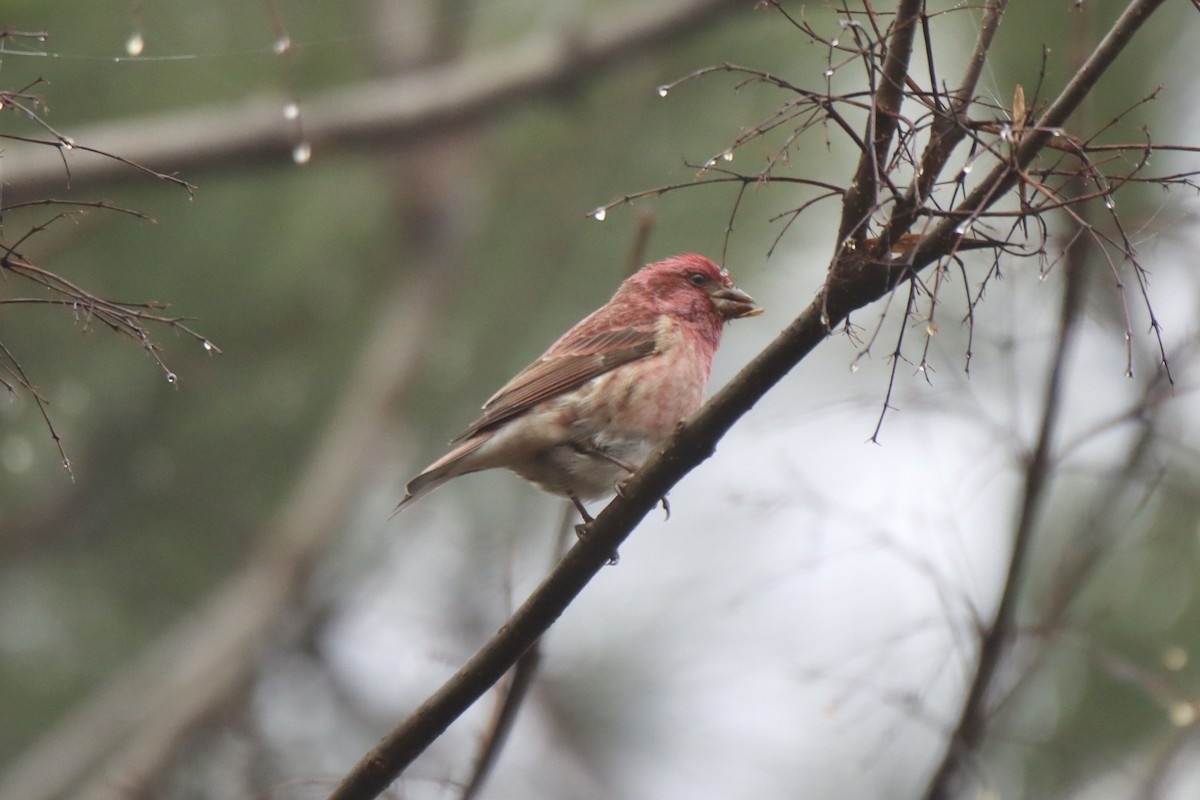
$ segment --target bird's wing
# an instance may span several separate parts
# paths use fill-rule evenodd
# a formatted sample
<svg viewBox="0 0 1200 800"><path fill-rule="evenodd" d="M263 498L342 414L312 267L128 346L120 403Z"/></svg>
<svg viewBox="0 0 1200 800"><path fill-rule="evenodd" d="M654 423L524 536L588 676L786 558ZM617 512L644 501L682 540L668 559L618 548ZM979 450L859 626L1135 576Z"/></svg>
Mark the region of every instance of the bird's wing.
<svg viewBox="0 0 1200 800"><path fill-rule="evenodd" d="M452 441L459 442L523 413L540 402L555 397L615 368L653 354L658 350L659 332L658 325L626 327L597 334L581 336L573 340L565 338L543 356L520 372L483 405L484 414Z"/></svg>

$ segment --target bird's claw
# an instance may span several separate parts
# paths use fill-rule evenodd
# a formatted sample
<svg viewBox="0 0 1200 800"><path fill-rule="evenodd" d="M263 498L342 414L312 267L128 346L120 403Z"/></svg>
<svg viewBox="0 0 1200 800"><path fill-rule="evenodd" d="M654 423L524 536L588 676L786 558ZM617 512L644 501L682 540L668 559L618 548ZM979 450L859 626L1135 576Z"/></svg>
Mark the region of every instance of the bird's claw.
<svg viewBox="0 0 1200 800"><path fill-rule="evenodd" d="M632 476L617 481L614 485L614 491L617 496L623 499L627 496L626 491L628 482ZM665 495L659 499L664 512L664 520L669 520L671 512L670 503Z"/></svg>
<svg viewBox="0 0 1200 800"><path fill-rule="evenodd" d="M590 533L592 524L592 519L584 522L579 523L574 526L575 532L579 540L585 540ZM615 566L619 561L619 554L615 550L609 557L606 563L610 566Z"/></svg>

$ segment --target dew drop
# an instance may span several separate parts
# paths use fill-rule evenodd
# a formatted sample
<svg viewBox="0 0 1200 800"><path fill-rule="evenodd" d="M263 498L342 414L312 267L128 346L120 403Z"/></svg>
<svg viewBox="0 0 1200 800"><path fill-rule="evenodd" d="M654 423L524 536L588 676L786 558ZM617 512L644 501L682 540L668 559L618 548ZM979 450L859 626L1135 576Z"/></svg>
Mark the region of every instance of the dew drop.
<svg viewBox="0 0 1200 800"><path fill-rule="evenodd" d="M297 103L293 101L286 104L283 109L283 115L286 120L296 120L299 116L299 107Z"/></svg>
<svg viewBox="0 0 1200 800"><path fill-rule="evenodd" d="M963 166L961 170L962 174L965 175L971 174L973 170L973 164L969 163Z"/></svg>
<svg viewBox="0 0 1200 800"><path fill-rule="evenodd" d="M67 136L62 136L60 139L60 147L65 150L73 150L75 145L74 141L71 137Z"/></svg>
<svg viewBox="0 0 1200 800"><path fill-rule="evenodd" d="M717 158L711 158L704 163L704 169L706 170L710 169L715 166L717 162Z"/></svg>
<svg viewBox="0 0 1200 800"><path fill-rule="evenodd" d="M1011 141L1012 137L1012 127L1006 124L1000 129L999 136L1000 140L1006 142Z"/></svg>
<svg viewBox="0 0 1200 800"><path fill-rule="evenodd" d="M1109 210L1115 210L1115 204L1111 196L1105 196L1104 205Z"/></svg>
<svg viewBox="0 0 1200 800"><path fill-rule="evenodd" d="M128 55L136 57L142 54L144 47L144 39L140 32L135 31L130 35L125 44L125 48Z"/></svg>
<svg viewBox="0 0 1200 800"><path fill-rule="evenodd" d="M205 340L202 342L202 346L206 352L212 353L214 350L214 346L209 340Z"/></svg>
<svg viewBox="0 0 1200 800"><path fill-rule="evenodd" d="M177 384L178 378L176 374L170 371L166 372L166 378L169 384Z"/></svg>
<svg viewBox="0 0 1200 800"><path fill-rule="evenodd" d="M663 85L658 87L657 92L660 97L666 97L669 92L669 86Z"/></svg>
<svg viewBox="0 0 1200 800"><path fill-rule="evenodd" d="M968 233L971 229L971 222L964 222L955 227L955 231L957 234L962 235Z"/></svg>
<svg viewBox="0 0 1200 800"><path fill-rule="evenodd" d="M1133 370L1128 368L1124 372L1124 377L1131 380L1134 376Z"/></svg>
<svg viewBox="0 0 1200 800"><path fill-rule="evenodd" d="M604 221L606 217L606 209L603 207L599 207L589 215L598 221Z"/></svg>
<svg viewBox="0 0 1200 800"><path fill-rule="evenodd" d="M721 154L722 159L726 161L732 161L734 157L733 149L728 149Z"/></svg>
<svg viewBox="0 0 1200 800"><path fill-rule="evenodd" d="M828 68L823 71L823 76L828 78L834 74L834 70L832 68Z"/></svg>
<svg viewBox="0 0 1200 800"><path fill-rule="evenodd" d="M850 371L855 374L859 369L859 365L856 360L850 366Z"/></svg>
<svg viewBox="0 0 1200 800"><path fill-rule="evenodd" d="M293 161L297 164L306 164L310 161L312 154L311 144L306 141L301 141L293 147L292 155Z"/></svg>
<svg viewBox="0 0 1200 800"><path fill-rule="evenodd" d="M822 312L819 319L822 326L828 329L830 322L829 318L826 313Z"/></svg>
<svg viewBox="0 0 1200 800"><path fill-rule="evenodd" d="M64 470L68 473L72 473L72 465L70 459L65 456L62 460L62 466Z"/></svg>
<svg viewBox="0 0 1200 800"><path fill-rule="evenodd" d="M285 34L278 37L274 43L273 49L276 54L281 55L286 52L291 48L291 42L289 37Z"/></svg>
<svg viewBox="0 0 1200 800"><path fill-rule="evenodd" d="M839 46L840 45L840 41L838 38L834 38L830 43L830 48L835 48Z"/></svg>

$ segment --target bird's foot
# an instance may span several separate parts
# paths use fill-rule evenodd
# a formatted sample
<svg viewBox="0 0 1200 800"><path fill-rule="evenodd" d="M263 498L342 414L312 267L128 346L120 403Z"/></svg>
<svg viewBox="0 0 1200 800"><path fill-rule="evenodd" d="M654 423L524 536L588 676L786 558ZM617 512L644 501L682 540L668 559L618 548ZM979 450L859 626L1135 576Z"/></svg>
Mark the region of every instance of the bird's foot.
<svg viewBox="0 0 1200 800"><path fill-rule="evenodd" d="M590 534L592 525L594 520L590 519L575 525L575 532L579 540L585 540ZM608 557L607 564L614 567L619 561L619 553L615 551Z"/></svg>
<svg viewBox="0 0 1200 800"><path fill-rule="evenodd" d="M626 496L627 485L632 476L630 476L614 483L614 492L618 497L625 498ZM670 503L665 495L659 499L664 512L664 520L669 520L671 512Z"/></svg>
<svg viewBox="0 0 1200 800"><path fill-rule="evenodd" d="M594 519L588 512L576 495L570 494L569 498L579 512L583 521L575 525L574 529L578 539L582 540L586 539L590 532ZM610 565L616 565L619 560L619 556L615 550L610 556L607 563Z"/></svg>

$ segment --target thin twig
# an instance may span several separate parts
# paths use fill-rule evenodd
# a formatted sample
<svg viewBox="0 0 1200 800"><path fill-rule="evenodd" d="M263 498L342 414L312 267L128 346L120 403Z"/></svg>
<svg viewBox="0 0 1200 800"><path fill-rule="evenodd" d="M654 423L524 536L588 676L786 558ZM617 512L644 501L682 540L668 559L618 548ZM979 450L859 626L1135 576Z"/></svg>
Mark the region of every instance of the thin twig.
<svg viewBox="0 0 1200 800"><path fill-rule="evenodd" d="M928 800L946 800L959 794L961 773L976 751L983 736L988 718L986 700L1015 628L1016 604L1022 590L1035 528L1053 472L1051 452L1061 410L1066 364L1073 347L1081 314L1086 283L1085 247L1079 241L1068 259L1053 359L1043 398L1041 420L1036 442L1026 461L1018 515L1013 532L1006 575L997 608L989 625L982 632L976 668L954 731L950 734L943 757L928 785L924 797Z"/></svg>

